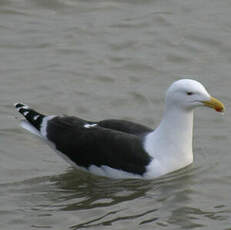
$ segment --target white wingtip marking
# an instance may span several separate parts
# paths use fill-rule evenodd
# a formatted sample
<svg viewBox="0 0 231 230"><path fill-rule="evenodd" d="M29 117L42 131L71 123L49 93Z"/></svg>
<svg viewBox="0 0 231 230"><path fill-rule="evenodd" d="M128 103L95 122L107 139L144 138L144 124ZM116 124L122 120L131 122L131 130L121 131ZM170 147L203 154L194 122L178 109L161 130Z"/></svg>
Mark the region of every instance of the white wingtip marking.
<svg viewBox="0 0 231 230"><path fill-rule="evenodd" d="M84 126L85 128L89 128L97 126L97 124L85 124Z"/></svg>
<svg viewBox="0 0 231 230"><path fill-rule="evenodd" d="M37 120L40 116L41 115L38 115L34 116L33 120Z"/></svg>
<svg viewBox="0 0 231 230"><path fill-rule="evenodd" d="M25 116L26 116L30 113L27 111L23 113L24 115Z"/></svg>
<svg viewBox="0 0 231 230"><path fill-rule="evenodd" d="M29 106L22 103L16 103L15 102L14 107L16 107L16 110L19 111L21 109L29 109ZM19 107L17 107L17 106L19 104L23 105Z"/></svg>
<svg viewBox="0 0 231 230"><path fill-rule="evenodd" d="M25 105L22 107L21 108L25 109L29 109L29 106Z"/></svg>

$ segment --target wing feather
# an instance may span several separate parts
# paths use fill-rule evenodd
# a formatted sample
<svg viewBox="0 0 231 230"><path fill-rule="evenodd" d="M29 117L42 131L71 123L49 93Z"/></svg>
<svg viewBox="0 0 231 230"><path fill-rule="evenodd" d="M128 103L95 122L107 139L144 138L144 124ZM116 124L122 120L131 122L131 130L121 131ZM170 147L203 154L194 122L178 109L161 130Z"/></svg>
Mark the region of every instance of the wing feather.
<svg viewBox="0 0 231 230"><path fill-rule="evenodd" d="M112 168L124 170L133 173L140 174L142 175L145 171L145 167L150 161L150 156L145 151L143 147L143 137L109 128L105 123L99 122L97 125L90 128L85 128L84 125L90 122L74 117L55 117L47 123L47 136L48 140L55 144L56 148L67 156L72 161L79 166L88 168L92 165L101 166L108 166ZM147 128L143 130L147 132Z"/></svg>

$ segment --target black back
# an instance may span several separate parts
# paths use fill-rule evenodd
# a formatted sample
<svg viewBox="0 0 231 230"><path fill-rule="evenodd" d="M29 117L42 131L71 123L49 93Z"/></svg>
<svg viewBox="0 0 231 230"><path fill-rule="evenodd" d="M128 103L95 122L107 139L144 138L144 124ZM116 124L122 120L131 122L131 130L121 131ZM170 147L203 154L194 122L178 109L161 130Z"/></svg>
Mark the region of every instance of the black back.
<svg viewBox="0 0 231 230"><path fill-rule="evenodd" d="M124 120L109 119L107 120L103 120L97 123L102 127L107 128L114 130L117 130L123 132L135 135L143 135L149 132L153 131L153 130L143 125L128 121Z"/></svg>
<svg viewBox="0 0 231 230"><path fill-rule="evenodd" d="M47 129L47 138L54 143L57 149L63 153L79 166L82 166L87 168L93 165L100 167L100 166L105 165L117 169L124 170L128 172L142 175L145 171L145 166L150 162L151 158L145 151L143 147L143 135L152 130L144 126L136 124L132 122L117 120L106 120L98 122L90 122L74 117L55 117L48 122ZM83 126L87 124L97 124L96 126L87 128Z"/></svg>

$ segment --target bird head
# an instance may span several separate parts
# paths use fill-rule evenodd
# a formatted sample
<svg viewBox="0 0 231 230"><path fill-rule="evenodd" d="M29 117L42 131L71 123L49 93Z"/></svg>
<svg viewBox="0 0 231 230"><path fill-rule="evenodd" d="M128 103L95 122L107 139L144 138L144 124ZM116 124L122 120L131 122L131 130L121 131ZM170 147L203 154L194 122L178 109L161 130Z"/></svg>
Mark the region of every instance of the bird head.
<svg viewBox="0 0 231 230"><path fill-rule="evenodd" d="M224 112L224 107L223 103L214 97L212 97L201 83L197 81L189 79L182 79L175 82L171 85L167 91L166 100L166 104L171 107L172 106L178 107L184 110L192 110L197 107L202 106L204 106L212 108L218 112Z"/></svg>

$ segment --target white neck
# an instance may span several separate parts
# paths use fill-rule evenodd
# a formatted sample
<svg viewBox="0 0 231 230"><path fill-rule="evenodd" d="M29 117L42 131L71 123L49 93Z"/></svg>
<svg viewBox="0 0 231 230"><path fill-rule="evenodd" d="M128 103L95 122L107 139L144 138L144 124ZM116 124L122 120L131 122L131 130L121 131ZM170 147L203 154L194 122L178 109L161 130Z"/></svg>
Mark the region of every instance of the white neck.
<svg viewBox="0 0 231 230"><path fill-rule="evenodd" d="M152 176L159 176L169 172L174 171L183 167L193 162L192 142L193 132L193 111L188 111L172 106L167 106L162 120L159 126L156 130L151 133L147 135L145 142L145 149L153 158L149 174L156 174Z"/></svg>

